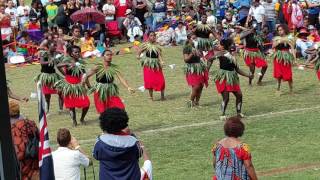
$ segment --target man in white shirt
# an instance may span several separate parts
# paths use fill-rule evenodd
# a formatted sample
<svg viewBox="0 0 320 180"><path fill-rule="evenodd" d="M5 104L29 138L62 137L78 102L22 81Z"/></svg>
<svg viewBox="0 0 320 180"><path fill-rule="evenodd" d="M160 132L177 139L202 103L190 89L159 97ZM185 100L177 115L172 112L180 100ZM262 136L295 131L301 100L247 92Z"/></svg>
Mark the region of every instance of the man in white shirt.
<svg viewBox="0 0 320 180"><path fill-rule="evenodd" d="M259 31L261 30L261 26L262 28L265 24L265 8L260 4L259 0L255 0L250 8L248 16L246 22L246 27L248 27L250 21L252 21L254 19L256 21L257 25L256 29Z"/></svg>
<svg viewBox="0 0 320 180"><path fill-rule="evenodd" d="M5 13L10 15L10 19L11 27L16 27L17 25L17 10L14 6L14 4L12 0L9 0L7 4L8 7L5 9Z"/></svg>
<svg viewBox="0 0 320 180"><path fill-rule="evenodd" d="M111 21L115 20L114 19L115 11L115 6L113 4L113 0L107 0L107 3L103 6L102 11L103 9L103 13L107 16L105 18L106 22Z"/></svg>
<svg viewBox="0 0 320 180"><path fill-rule="evenodd" d="M187 39L187 35L186 26L184 26L183 22L179 22L177 27L175 29L175 40L177 44L184 44L184 43Z"/></svg>
<svg viewBox="0 0 320 180"><path fill-rule="evenodd" d="M58 130L57 137L57 141L59 145L59 148L55 151L52 154L54 166L55 179L58 180L80 180L80 165L87 167L89 166L90 161L89 159L84 153L81 149L77 141L74 137L72 137L69 130L64 128Z"/></svg>
<svg viewBox="0 0 320 180"><path fill-rule="evenodd" d="M17 14L19 22L19 25L20 29L23 29L24 25L29 21L29 17L30 7L26 5L25 4L24 0L20 0L20 4L17 8Z"/></svg>

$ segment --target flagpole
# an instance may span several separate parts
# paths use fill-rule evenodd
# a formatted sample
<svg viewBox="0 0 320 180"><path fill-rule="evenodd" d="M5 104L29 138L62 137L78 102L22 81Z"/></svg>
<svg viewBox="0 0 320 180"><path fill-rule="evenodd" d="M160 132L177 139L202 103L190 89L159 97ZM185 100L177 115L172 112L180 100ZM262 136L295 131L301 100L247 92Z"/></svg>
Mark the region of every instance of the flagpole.
<svg viewBox="0 0 320 180"><path fill-rule="evenodd" d="M9 114L7 86L5 67L3 52L1 33L1 30L0 32L0 87L0 118L1 116L0 125L0 153L1 151L0 158L0 179L3 180L7 180L16 179L21 176L17 175L21 172L17 172L17 164L15 156L16 156L12 140L11 129L10 119ZM4 164L3 162L5 162L5 166Z"/></svg>

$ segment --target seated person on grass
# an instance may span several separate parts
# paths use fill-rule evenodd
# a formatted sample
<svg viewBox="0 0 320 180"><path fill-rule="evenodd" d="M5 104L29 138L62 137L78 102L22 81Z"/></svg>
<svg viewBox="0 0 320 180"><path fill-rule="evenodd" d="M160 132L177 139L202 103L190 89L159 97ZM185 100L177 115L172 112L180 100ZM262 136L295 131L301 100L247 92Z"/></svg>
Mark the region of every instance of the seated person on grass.
<svg viewBox="0 0 320 180"><path fill-rule="evenodd" d="M86 30L84 33L84 37L82 38L81 39L81 53L83 58L86 58L94 56L100 57L101 55L100 51L96 49L95 45L94 44L94 39L91 35L90 31Z"/></svg>

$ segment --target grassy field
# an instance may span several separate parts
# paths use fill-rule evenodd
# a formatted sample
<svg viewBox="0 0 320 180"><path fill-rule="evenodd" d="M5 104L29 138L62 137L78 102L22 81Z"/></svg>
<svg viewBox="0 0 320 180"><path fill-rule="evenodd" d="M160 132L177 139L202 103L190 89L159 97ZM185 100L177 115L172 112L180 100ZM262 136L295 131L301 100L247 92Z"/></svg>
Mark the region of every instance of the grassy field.
<svg viewBox="0 0 320 180"><path fill-rule="evenodd" d="M120 84L120 96L124 100L130 119L130 127L140 138L148 149L154 164L154 179L164 180L185 179L195 180L210 179L212 175L212 156L210 152L212 144L216 141L224 137L223 130L223 121L219 121L221 97L217 94L214 84L210 83L209 87L204 90L201 101L201 108L195 109L187 109L186 102L189 97L190 89L186 84L182 68L183 64L181 47L164 48L164 59L167 65L176 64L176 68L172 70L168 66L164 70L166 81L166 93L167 101L161 103L159 93L154 94L156 101L152 102L148 99L148 93L138 91L131 96ZM247 84L247 79L241 78L241 85L244 96L243 112L247 117L244 121L246 125L246 132L242 139L250 145L253 157L253 162L259 174L261 179L296 179L311 180L320 177L320 158L319 143L320 135L318 131L320 127L319 118L319 91L320 87L313 70L309 69L302 71L294 67L294 95L288 95L288 84L283 84L283 95L279 97L275 95L276 83L272 76L272 67L271 63L262 87L254 86L250 88ZM50 116L48 118L49 129L52 146L56 147L55 138L57 129L61 127L67 127L80 142L88 154L91 154L95 139L101 132L99 128L98 119L91 96L91 107L86 119L89 125L72 128L72 123L68 113L58 114L57 98L53 96ZM17 94L27 96L36 91L33 78L40 70L40 65L31 65L26 67L12 68L7 68L7 77L11 82L11 87ZM120 65L122 73L132 87L137 88L143 85L142 70L134 54L114 56L114 63ZM29 102L22 104L22 113L29 118L37 121L37 103L34 99ZM231 96L228 111L229 116L235 114L235 98ZM96 60L88 60L90 67ZM243 70L249 70L241 62ZM94 163L98 172L98 162ZM88 174L92 180L91 170Z"/></svg>

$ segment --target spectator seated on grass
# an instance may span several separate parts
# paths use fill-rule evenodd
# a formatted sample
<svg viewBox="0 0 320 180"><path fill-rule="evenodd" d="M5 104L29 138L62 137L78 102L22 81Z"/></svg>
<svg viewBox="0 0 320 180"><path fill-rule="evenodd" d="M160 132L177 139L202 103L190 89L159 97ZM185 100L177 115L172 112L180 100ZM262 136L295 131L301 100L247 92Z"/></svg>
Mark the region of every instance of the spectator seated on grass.
<svg viewBox="0 0 320 180"><path fill-rule="evenodd" d="M244 124L242 123L240 118L236 116L237 117L232 117L228 118L224 125L224 132L226 137L216 143L212 149L213 157L213 165L215 170L215 174L213 178L215 180L229 180L238 179L245 180L243 179L257 180L257 176L253 165L251 159L251 154L248 145L242 142L239 138L243 135L245 128Z"/></svg>
<svg viewBox="0 0 320 180"><path fill-rule="evenodd" d="M301 54L304 59L307 59L308 58L308 54L307 54L306 50L313 47L314 43L312 41L308 40L308 37L310 33L305 29L302 29L299 31L298 38L296 41L296 45L297 49L299 49Z"/></svg>
<svg viewBox="0 0 320 180"><path fill-rule="evenodd" d="M187 38L187 32L186 27L183 23L183 22L180 21L178 24L178 25L175 29L175 39L176 43L182 45L186 42Z"/></svg>
<svg viewBox="0 0 320 180"><path fill-rule="evenodd" d="M158 43L162 46L166 46L171 45L172 41L173 43L175 39L175 32L173 28L171 26L170 28L170 23L168 22L166 23L165 23L163 27L158 30L156 34L157 34L157 41L156 39L157 43Z"/></svg>
<svg viewBox="0 0 320 180"><path fill-rule="evenodd" d="M131 133L128 127L128 121L129 119L127 114L124 110L117 108L110 108L100 115L100 126L103 132L103 134L99 136L93 150L93 157L100 162L99 179L120 180L145 180L149 179L152 180L152 166L148 156L144 147L140 141ZM139 165L139 159L143 154L144 162L143 166L140 170Z"/></svg>
<svg viewBox="0 0 320 180"><path fill-rule="evenodd" d="M55 179L58 180L80 180L80 166L88 167L90 163L90 160L81 148L78 142L75 138L71 136L71 134L69 130L65 128L62 128L58 130L57 135L57 141L59 146L57 150L52 153L53 160L54 166Z"/></svg>
<svg viewBox="0 0 320 180"><path fill-rule="evenodd" d="M86 30L84 33L84 37L82 38L81 39L81 53L83 58L86 58L95 56L100 57L101 55L100 51L96 49L94 41L94 39L91 35L90 31Z"/></svg>
<svg viewBox="0 0 320 180"><path fill-rule="evenodd" d="M142 25L138 18L136 17L134 17L134 15L131 10L132 9L127 9L126 12L127 17L125 19L123 23L124 26L127 30L127 36L129 37L129 41L133 43L136 38L141 38L143 36Z"/></svg>

